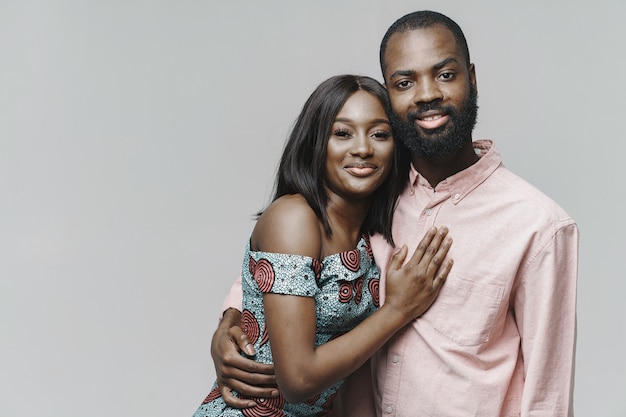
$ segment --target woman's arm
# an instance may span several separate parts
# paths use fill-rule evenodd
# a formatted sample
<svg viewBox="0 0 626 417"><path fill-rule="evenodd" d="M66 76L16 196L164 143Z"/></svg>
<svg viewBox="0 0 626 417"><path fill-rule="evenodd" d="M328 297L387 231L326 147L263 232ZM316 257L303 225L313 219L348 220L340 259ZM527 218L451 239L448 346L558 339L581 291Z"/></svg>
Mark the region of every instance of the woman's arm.
<svg viewBox="0 0 626 417"><path fill-rule="evenodd" d="M397 331L424 312L435 298L452 265L451 261L442 264L452 241L446 238L447 232L445 228L438 232L434 227L423 239L413 256L405 266L401 266L407 254L407 248L403 247L392 258L387 276L387 291L385 304L375 313L351 331L319 347L314 346L316 327L316 315L315 300L311 298L269 293L264 295L266 320L275 367L276 379L280 390L288 402L302 402L312 397L357 369ZM263 251L282 253L292 253L316 257L315 251L319 251L321 243L311 236L320 233L317 221L312 225L292 211L288 214L278 211L275 218L271 212L268 218L274 231L272 235L264 233L257 236L265 236L257 242Z"/></svg>
<svg viewBox="0 0 626 417"><path fill-rule="evenodd" d="M235 390L248 396L263 397L274 397L278 395L275 379L273 365L260 363L243 356L238 352L242 351L249 355L254 355L254 349L248 338L241 328L241 311L231 308L225 311L222 319L212 338L211 353L215 367L216 377L221 394L228 405L238 408L252 407L257 404L253 401L237 397L231 392Z"/></svg>

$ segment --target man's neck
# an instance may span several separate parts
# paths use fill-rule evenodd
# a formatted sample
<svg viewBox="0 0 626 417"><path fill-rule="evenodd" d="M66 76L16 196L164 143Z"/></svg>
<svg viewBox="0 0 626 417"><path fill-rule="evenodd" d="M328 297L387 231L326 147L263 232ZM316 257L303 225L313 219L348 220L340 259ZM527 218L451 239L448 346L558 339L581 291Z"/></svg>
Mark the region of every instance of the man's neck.
<svg viewBox="0 0 626 417"><path fill-rule="evenodd" d="M472 141L469 139L460 151L446 158L435 160L430 160L413 154L412 161L415 168L428 182L434 188L442 181L451 176L471 166L480 159L474 150Z"/></svg>

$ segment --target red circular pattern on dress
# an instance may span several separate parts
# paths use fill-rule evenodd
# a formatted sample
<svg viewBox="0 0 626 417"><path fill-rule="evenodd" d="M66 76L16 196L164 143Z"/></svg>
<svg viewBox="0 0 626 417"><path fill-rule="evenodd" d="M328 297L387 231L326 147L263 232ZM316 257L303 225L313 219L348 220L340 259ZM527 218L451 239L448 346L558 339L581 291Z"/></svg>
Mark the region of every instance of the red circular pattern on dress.
<svg viewBox="0 0 626 417"><path fill-rule="evenodd" d="M366 243L366 253L370 259L373 259L373 251L371 247L369 235L364 235L364 239Z"/></svg>
<svg viewBox="0 0 626 417"><path fill-rule="evenodd" d="M353 272L357 272L360 267L360 251L355 249L350 251L340 253L340 258L342 263L347 269Z"/></svg>
<svg viewBox="0 0 626 417"><path fill-rule="evenodd" d="M317 259L313 259L312 264L312 269L315 275L315 279L318 286L319 287L320 278L321 278L322 263Z"/></svg>
<svg viewBox="0 0 626 417"><path fill-rule="evenodd" d="M242 329L249 339L253 345L258 339L260 332L259 324L255 316L248 309L244 309L241 316L241 325Z"/></svg>
<svg viewBox="0 0 626 417"><path fill-rule="evenodd" d="M322 407L323 411L319 415L320 417L324 416L328 416L332 410L334 400L337 394L336 392L330 396L329 397L326 401Z"/></svg>
<svg viewBox="0 0 626 417"><path fill-rule="evenodd" d="M347 303L352 299L353 295L353 289L351 283L346 281L342 281L340 284L339 289L339 301L342 303Z"/></svg>
<svg viewBox="0 0 626 417"><path fill-rule="evenodd" d="M221 395L221 394L218 387L215 387L208 395L203 401L202 404L206 404L222 396Z"/></svg>
<svg viewBox="0 0 626 417"><path fill-rule="evenodd" d="M254 270L256 266L256 261L251 257L253 256L249 256L249 259L248 266L250 274L252 275L254 274Z"/></svg>
<svg viewBox="0 0 626 417"><path fill-rule="evenodd" d="M364 282L364 278L362 275L361 277L354 281L354 293L355 303L358 304L361 302L362 298L362 293Z"/></svg>
<svg viewBox="0 0 626 417"><path fill-rule="evenodd" d="M275 275L274 270L272 264L268 260L264 259L260 259L256 264L255 269L254 267L253 277L257 284L261 292L269 292L273 285L275 279Z"/></svg>
<svg viewBox="0 0 626 417"><path fill-rule="evenodd" d="M319 399L321 394L318 394L313 397L305 401L306 404L311 405L315 404Z"/></svg>
<svg viewBox="0 0 626 417"><path fill-rule="evenodd" d="M282 409L285 403L284 397L280 393L278 397L270 398L266 398L250 397L241 395L241 398L253 400L257 405L255 407L242 409L242 413L247 417L283 417L284 413Z"/></svg>
<svg viewBox="0 0 626 417"><path fill-rule="evenodd" d="M379 286L380 284L379 279L371 279L368 284L368 287L372 297L374 305L379 308L380 302L380 293Z"/></svg>
<svg viewBox="0 0 626 417"><path fill-rule="evenodd" d="M262 333L261 340L259 344L259 348L260 347L264 345L268 342L269 338L267 328L265 325Z"/></svg>

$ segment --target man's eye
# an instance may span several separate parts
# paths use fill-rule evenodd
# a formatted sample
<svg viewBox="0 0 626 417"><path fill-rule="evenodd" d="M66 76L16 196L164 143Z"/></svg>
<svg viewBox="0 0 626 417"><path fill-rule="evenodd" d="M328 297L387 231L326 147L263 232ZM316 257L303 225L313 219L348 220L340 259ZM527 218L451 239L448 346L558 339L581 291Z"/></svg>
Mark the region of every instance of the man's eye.
<svg viewBox="0 0 626 417"><path fill-rule="evenodd" d="M405 89L409 87L410 85L410 81L406 80L402 80L404 81L401 81L396 84L397 88L401 89Z"/></svg>
<svg viewBox="0 0 626 417"><path fill-rule="evenodd" d="M443 73L439 76L444 80L450 80L454 79L455 74L452 72L446 72L444 73Z"/></svg>

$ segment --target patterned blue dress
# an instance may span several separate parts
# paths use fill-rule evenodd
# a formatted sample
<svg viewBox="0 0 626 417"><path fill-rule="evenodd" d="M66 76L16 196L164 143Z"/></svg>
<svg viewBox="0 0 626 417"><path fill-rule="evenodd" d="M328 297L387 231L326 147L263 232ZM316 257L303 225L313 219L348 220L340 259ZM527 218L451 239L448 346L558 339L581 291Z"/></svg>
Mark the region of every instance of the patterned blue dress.
<svg viewBox="0 0 626 417"><path fill-rule="evenodd" d="M273 363L265 321L263 298L264 292L311 297L315 299L317 314L316 347L331 339L349 331L374 312L379 305L379 271L374 262L368 238L363 236L354 250L327 256L322 261L304 256L251 251L249 243L246 249L242 271L243 304L242 319L242 328L258 352L254 358L258 362ZM287 403L283 397L273 398L252 398L258 406L247 409L235 409L225 405L216 384L195 413L194 417L222 416L255 417L304 416L321 416L329 414L335 396L343 381L340 381L313 398L298 404Z"/></svg>

